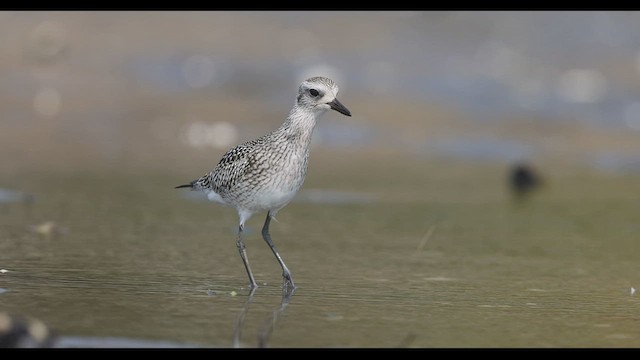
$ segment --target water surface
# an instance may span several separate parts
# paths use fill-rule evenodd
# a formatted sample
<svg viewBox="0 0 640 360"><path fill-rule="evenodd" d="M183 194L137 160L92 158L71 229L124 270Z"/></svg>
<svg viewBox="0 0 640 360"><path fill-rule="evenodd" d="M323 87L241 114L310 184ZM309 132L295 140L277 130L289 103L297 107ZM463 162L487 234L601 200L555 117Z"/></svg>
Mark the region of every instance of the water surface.
<svg viewBox="0 0 640 360"><path fill-rule="evenodd" d="M330 202L297 201L282 210L271 229L273 237L299 288L283 303L280 268L259 234L264 214L249 220L248 252L259 287L250 299L246 275L234 243L236 215L232 209L184 198L179 191L161 192L164 180L141 187L131 178L50 178L31 214L16 204L1 217L0 268L9 270L0 274L0 310L40 318L59 334L61 347L576 347L635 347L639 342L640 319L637 296L630 293L631 287L640 287L637 276L637 215L640 203L623 195L623 186L636 187L617 178L590 180L565 192L551 189L526 204L515 205L503 196L488 170L473 181L484 191L473 190L457 176L457 182L430 174L431 184L420 194L407 184L370 195L368 201ZM29 225L53 218L66 232L43 234L31 231ZM315 178L308 189L347 193L348 185L332 191ZM591 188L614 189L607 197ZM368 187L383 186L385 179L372 180Z"/></svg>

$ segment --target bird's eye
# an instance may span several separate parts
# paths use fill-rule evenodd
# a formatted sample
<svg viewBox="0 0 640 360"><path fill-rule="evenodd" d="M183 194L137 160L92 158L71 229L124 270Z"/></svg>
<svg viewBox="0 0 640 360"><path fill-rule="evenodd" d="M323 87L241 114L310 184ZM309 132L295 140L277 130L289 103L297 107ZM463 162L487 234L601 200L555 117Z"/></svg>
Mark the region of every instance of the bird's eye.
<svg viewBox="0 0 640 360"><path fill-rule="evenodd" d="M315 89L310 89L309 92L311 95L315 97L319 95L319 91Z"/></svg>

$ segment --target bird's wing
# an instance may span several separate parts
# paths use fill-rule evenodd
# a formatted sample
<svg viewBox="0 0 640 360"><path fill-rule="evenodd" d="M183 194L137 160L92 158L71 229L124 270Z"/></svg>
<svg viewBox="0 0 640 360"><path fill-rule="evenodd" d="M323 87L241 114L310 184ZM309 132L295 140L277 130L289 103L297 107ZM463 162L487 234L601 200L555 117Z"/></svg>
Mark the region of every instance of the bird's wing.
<svg viewBox="0 0 640 360"><path fill-rule="evenodd" d="M210 176L211 185L212 190L219 194L223 193L231 189L236 184L243 179L245 174L249 170L253 157L251 150L251 143L246 143L237 146L231 149L226 153L222 157L215 169L209 174Z"/></svg>

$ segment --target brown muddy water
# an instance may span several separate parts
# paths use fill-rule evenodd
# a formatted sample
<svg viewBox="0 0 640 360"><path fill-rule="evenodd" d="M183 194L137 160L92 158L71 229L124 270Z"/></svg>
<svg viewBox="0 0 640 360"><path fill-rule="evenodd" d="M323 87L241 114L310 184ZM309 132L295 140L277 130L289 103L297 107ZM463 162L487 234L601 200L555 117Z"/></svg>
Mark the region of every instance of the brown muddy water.
<svg viewBox="0 0 640 360"><path fill-rule="evenodd" d="M259 234L264 214L257 215L248 222L247 249L259 287L250 297L245 272L235 246L236 216L234 210L198 200L172 188L184 179L173 176L52 174L30 177L24 187L38 190L34 204L5 204L0 217L0 268L6 270L0 273L0 311L38 317L58 333L60 347L463 347L634 347L640 344L640 303L631 288L640 288L639 267L638 179L603 175L563 177L525 204L515 205L503 192L499 168L476 169L472 185L463 167L442 176L431 168L421 177L394 181L363 175L338 184L334 178L345 178L345 172L323 177L313 172L296 201L282 210L270 231L299 288L289 297L282 297L280 267ZM34 228L52 220L53 229Z"/></svg>

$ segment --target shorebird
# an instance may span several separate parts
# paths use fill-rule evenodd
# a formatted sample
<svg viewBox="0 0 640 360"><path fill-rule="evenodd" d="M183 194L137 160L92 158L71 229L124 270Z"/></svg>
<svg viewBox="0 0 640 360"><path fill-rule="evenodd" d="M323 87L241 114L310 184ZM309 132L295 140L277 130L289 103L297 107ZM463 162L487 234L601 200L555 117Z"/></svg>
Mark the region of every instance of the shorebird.
<svg viewBox="0 0 640 360"><path fill-rule="evenodd" d="M188 188L205 192L209 200L237 209L239 219L238 235L236 243L250 281L250 288L255 289L257 285L248 261L243 235L245 223L255 212L268 211L262 230L262 236L274 254L283 271L283 289L295 289L291 273L280 256L269 233L270 222L282 208L290 202L305 180L312 134L318 118L331 108L347 116L351 116L350 111L336 99L339 90L337 85L331 79L324 77L312 77L302 82L299 86L295 104L280 127L268 134L251 141L240 144L226 152L214 169L198 179L175 188Z"/></svg>
<svg viewBox="0 0 640 360"><path fill-rule="evenodd" d="M542 178L535 169L534 167L523 162L519 162L512 165L509 170L508 179L510 188L515 199L520 200L524 199L525 196L541 186L543 182Z"/></svg>

